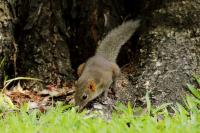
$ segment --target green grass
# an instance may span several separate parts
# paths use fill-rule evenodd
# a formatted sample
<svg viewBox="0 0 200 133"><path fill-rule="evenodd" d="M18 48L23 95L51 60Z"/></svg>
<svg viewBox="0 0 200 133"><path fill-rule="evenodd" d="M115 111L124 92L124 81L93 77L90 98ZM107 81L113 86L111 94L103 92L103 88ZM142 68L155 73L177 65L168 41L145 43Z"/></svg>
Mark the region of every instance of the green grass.
<svg viewBox="0 0 200 133"><path fill-rule="evenodd" d="M28 113L23 109L19 112L12 112L8 113L0 119L0 131L3 133L9 132L10 133L40 133L38 132L45 133L51 133L68 132L66 133L83 132L92 133L97 132L101 133L108 132L118 133L125 132L137 132L146 133L153 132L151 133L164 132L169 133L178 132L183 133L200 132L200 113L196 106L197 103L194 101L190 102L189 106L191 111L188 111L182 106L178 104L176 110L175 108L176 113L171 116L166 109L162 109L154 115L146 113L142 115L133 115L134 110L130 106L125 108L126 107L122 105L118 106L118 111L114 112L111 120L106 120L102 118L96 117L91 117L87 116L84 112L82 113L76 113L75 109L73 108L66 111L66 106L58 106L51 109L46 113L44 114L36 110ZM158 121L158 117L163 117ZM193 98L189 100L194 100Z"/></svg>
<svg viewBox="0 0 200 133"><path fill-rule="evenodd" d="M153 107L150 102L148 92L146 96L147 105L146 109L132 108L129 103L127 107L119 103L116 105L116 109L113 113L111 119L107 120L103 118L95 116L95 113L88 115L85 110L81 113L77 113L74 108L67 106L60 105L53 107L45 113L41 113L40 111L36 110L28 111L28 107L26 105L21 108L20 111L14 112L8 112L1 115L0 122L0 132L3 133L58 133L66 132L67 133L106 133L119 133L126 132L134 133L132 132L143 133L196 133L200 132L200 101L199 97L200 91L191 85L187 85L192 94L185 97L184 101L184 105L167 103L162 105L158 107ZM169 108L174 113L169 113Z"/></svg>

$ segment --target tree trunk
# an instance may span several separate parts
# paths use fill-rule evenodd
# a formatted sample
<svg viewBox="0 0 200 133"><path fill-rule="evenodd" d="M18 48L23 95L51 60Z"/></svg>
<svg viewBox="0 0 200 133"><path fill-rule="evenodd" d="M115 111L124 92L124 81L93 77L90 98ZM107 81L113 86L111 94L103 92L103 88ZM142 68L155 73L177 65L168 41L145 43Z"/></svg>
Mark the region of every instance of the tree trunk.
<svg viewBox="0 0 200 133"><path fill-rule="evenodd" d="M42 0L44 1L36 0L32 0L28 1L26 0L22 0L17 2L18 8L18 12L20 20L18 27L18 31L16 31L18 34L19 51L18 60L18 69L19 75L22 75L30 77L34 77L44 80L45 85L50 84L54 84L57 86L62 86L66 83L72 80L73 78L70 60L70 54L68 44L70 41L71 35L69 34L70 30L69 23L69 17L64 18L65 12L69 9L68 4L64 1L60 0L56 1ZM39 86L39 88L43 88L43 86Z"/></svg>
<svg viewBox="0 0 200 133"><path fill-rule="evenodd" d="M16 73L16 59L17 49L17 45L15 42L14 34L13 29L14 31L14 25L13 25L16 20L16 18L12 4L13 3L10 3L5 0L1 0L0 3L0 85L1 89L3 86L3 82L7 75L10 78L14 77Z"/></svg>

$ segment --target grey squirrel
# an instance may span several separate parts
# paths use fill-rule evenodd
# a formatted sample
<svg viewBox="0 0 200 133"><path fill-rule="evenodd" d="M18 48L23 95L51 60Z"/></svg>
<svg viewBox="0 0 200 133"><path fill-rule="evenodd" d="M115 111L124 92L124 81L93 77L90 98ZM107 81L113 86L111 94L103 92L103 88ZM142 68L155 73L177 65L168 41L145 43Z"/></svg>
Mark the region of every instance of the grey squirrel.
<svg viewBox="0 0 200 133"><path fill-rule="evenodd" d="M87 61L79 66L77 72L79 76L79 78L77 82L76 83L75 100L75 104L80 107L79 108L79 109L83 109L87 104L87 103L91 101L100 95L104 92L104 96L107 97L107 94L109 90L110 85L114 82L115 85L116 78L120 75L120 69L118 65L116 63L116 59L119 53L121 46L125 44L140 25L140 20L130 20L123 23L117 27L111 30L99 44L99 45L94 56L89 58Z"/></svg>

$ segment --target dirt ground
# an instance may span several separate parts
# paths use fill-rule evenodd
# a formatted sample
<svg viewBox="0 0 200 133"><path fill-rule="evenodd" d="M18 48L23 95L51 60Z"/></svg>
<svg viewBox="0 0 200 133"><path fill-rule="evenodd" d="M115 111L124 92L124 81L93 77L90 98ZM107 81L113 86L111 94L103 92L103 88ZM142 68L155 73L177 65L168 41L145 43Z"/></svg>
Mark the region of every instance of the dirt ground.
<svg viewBox="0 0 200 133"><path fill-rule="evenodd" d="M133 72L128 72L125 77L118 81L119 83L119 93L118 93L120 101L131 101L134 105L143 103L146 91L150 91L152 101L154 105L157 105L164 102L180 102L187 91L186 86L187 83L195 84L192 76L193 74L200 75L200 11L200 5L199 0L182 0L180 1L167 3L160 9L155 10L152 15L148 16L148 24L147 22L148 31L146 31L141 35L139 39L140 51L139 61L133 65L129 65L124 71L126 74L126 70L133 68ZM121 87L123 82L126 87Z"/></svg>

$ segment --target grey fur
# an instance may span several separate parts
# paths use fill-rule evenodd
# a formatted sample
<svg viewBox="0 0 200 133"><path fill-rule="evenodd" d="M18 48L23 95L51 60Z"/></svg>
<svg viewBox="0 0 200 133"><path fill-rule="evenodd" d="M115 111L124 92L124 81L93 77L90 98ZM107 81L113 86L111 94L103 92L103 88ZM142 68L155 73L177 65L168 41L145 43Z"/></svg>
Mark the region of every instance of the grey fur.
<svg viewBox="0 0 200 133"><path fill-rule="evenodd" d="M123 23L109 32L105 38L100 42L99 46L96 51L96 55L100 55L104 57L105 58L110 61L115 62L121 47L123 45L129 40L132 35L136 30L138 28L140 24L140 20L132 21L134 20L130 20Z"/></svg>

